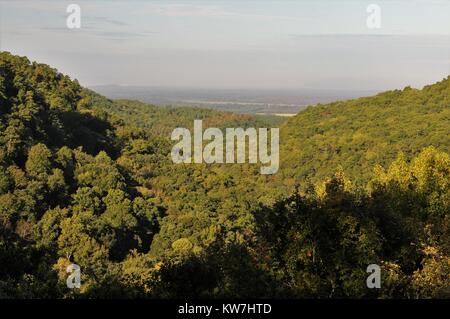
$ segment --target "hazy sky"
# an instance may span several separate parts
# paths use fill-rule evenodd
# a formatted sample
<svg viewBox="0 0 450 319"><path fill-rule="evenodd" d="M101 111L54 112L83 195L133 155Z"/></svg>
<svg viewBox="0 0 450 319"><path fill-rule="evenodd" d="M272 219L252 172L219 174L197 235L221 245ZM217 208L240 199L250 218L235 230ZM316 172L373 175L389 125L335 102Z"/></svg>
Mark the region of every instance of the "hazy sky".
<svg viewBox="0 0 450 319"><path fill-rule="evenodd" d="M0 1L0 48L51 65L87 86L112 84L125 85L209 88L316 88L378 90L411 85L417 87L440 80L450 74L450 0L349 1L323 0L310 1L256 0L163 1L61 0ZM66 24L66 8L71 2L81 6L81 29L67 29ZM370 29L366 27L367 5L375 3L381 7L381 29Z"/></svg>

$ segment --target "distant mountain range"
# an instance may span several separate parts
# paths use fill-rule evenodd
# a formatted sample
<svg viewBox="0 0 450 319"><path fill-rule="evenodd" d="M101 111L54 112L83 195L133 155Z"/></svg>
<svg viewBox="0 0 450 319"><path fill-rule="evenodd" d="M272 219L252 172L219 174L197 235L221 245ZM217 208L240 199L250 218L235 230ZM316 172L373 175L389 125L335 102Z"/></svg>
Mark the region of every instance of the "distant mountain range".
<svg viewBox="0 0 450 319"><path fill-rule="evenodd" d="M203 89L181 88L170 88L135 86L126 86L108 85L106 86L92 86L91 89L111 99L131 99L162 106L172 105L173 106L191 106L243 113L286 114L296 114L308 105L312 105L320 103L328 103L341 100L345 100L365 96L373 95L376 91L358 91L323 89L286 89L282 90L266 89Z"/></svg>

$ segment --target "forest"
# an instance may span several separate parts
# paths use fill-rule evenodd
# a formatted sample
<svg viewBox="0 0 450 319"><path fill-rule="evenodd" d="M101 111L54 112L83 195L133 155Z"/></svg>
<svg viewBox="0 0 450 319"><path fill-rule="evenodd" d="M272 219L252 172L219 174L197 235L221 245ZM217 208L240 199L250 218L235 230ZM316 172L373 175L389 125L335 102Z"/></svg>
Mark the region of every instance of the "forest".
<svg viewBox="0 0 450 319"><path fill-rule="evenodd" d="M450 77L421 89L407 88L381 93L375 96L309 107L292 118L246 115L187 107L160 107L130 100L110 100L88 89L51 67L2 51L0 57L0 298L369 298L450 298ZM170 134L175 127L191 128L195 119L202 119L204 127L280 127L280 169L276 175L261 175L257 164L173 164L170 155L172 145ZM367 289L368 264L379 264L382 270L381 289ZM66 267L73 263L81 267L81 288L68 290Z"/></svg>

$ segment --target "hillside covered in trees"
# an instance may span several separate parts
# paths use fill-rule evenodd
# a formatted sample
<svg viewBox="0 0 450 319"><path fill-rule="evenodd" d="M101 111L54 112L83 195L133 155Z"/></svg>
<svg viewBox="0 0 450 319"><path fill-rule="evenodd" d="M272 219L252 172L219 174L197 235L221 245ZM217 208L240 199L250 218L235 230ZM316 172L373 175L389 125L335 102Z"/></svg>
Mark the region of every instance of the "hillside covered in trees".
<svg viewBox="0 0 450 319"><path fill-rule="evenodd" d="M3 52L0 58L0 298L134 298L235 297L327 298L450 298L450 78L418 90L410 88L383 93L372 97L311 107L282 123L277 119L190 108L161 108L134 101L111 101L87 89L48 66ZM272 176L261 176L256 165L174 165L170 158L170 133L176 126L190 127L195 119L203 119L206 127L267 127L280 125L280 171ZM376 263L382 267L382 288L373 290L366 288L367 266ZM68 289L66 267L72 263L81 265L81 289Z"/></svg>
<svg viewBox="0 0 450 319"><path fill-rule="evenodd" d="M370 179L375 164L386 166L394 160L401 151L409 160L422 150L431 145L447 153L450 151L449 139L450 99L450 77L438 83L427 86L420 90L408 87L402 90L397 90L381 93L375 96L311 107L300 113L283 126L281 140L284 147L282 157L287 159L284 162L284 179L294 176L297 183L307 177L316 181L331 175L338 165L342 166L348 176L363 185Z"/></svg>

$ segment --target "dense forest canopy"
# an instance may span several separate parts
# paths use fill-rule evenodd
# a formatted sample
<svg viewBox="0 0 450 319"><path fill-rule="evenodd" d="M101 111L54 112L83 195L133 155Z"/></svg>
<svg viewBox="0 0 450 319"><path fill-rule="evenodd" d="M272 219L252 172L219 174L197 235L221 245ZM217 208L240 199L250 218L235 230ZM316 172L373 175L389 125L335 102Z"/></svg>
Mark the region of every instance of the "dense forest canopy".
<svg viewBox="0 0 450 319"><path fill-rule="evenodd" d="M418 155L421 150L431 145L447 153L450 151L449 141L450 97L450 77L438 83L425 87L421 90L410 88L385 92L372 97L367 97L354 100L310 107L290 120L283 126L281 142L284 146L284 153L280 156L285 159L284 163L285 169L283 178L295 177L296 182L308 177L317 181L333 173L337 166L341 165L350 178L362 183L369 181L373 165L379 164L386 166L396 158L399 152L403 152L408 159Z"/></svg>
<svg viewBox="0 0 450 319"><path fill-rule="evenodd" d="M222 297L419 298L450 297L450 77L420 90L410 88L382 93L377 96L311 107L282 123L280 119L189 108L164 108L133 101L111 101L84 87L52 68L6 52L0 52L0 298ZM207 127L268 127L280 125L281 170L273 176L261 176L256 165L174 165L170 158L170 133L176 126L189 127L195 119L202 119ZM374 262L382 267L382 289L371 290L366 287L366 267ZM68 290L66 267L72 262L81 266L81 289Z"/></svg>

